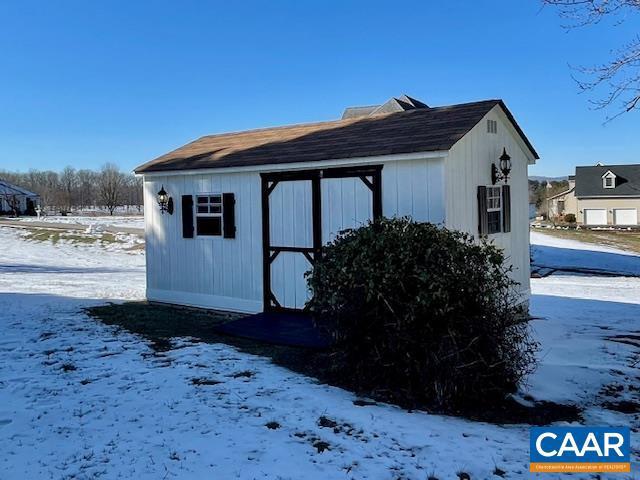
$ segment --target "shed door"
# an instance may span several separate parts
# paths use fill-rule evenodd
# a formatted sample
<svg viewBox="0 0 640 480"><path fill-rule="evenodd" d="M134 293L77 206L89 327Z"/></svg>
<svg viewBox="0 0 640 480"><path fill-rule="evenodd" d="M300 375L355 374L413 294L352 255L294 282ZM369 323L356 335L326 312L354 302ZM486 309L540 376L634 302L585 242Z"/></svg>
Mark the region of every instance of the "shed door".
<svg viewBox="0 0 640 480"><path fill-rule="evenodd" d="M351 167L267 173L261 174L262 184L263 283L264 295L264 307L265 311L303 310L311 295L306 282L305 273L310 270L315 260L321 253L321 247L343 229L357 227L372 218L382 217L381 165L361 167Z"/></svg>
<svg viewBox="0 0 640 480"><path fill-rule="evenodd" d="M353 177L345 178L327 178L322 180L321 186L322 208L322 238L323 244L331 242L340 231L361 226L373 218L373 199L371 189L359 178Z"/></svg>
<svg viewBox="0 0 640 480"><path fill-rule="evenodd" d="M302 309L310 297L304 275L311 267L313 251L313 234L312 181L308 180L278 182L269 197L269 233L271 253L272 257L270 267L270 283L274 304L285 309Z"/></svg>
<svg viewBox="0 0 640 480"><path fill-rule="evenodd" d="M607 225L607 213L606 209L585 209L584 211L585 225Z"/></svg>
<svg viewBox="0 0 640 480"><path fill-rule="evenodd" d="M637 209L614 209L614 223L617 225L637 225Z"/></svg>

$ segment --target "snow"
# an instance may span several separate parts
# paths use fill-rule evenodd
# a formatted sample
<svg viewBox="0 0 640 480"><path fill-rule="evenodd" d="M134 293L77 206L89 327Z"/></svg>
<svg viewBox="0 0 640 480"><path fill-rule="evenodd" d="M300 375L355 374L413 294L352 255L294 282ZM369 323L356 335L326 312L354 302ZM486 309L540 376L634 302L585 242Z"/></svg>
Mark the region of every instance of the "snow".
<svg viewBox="0 0 640 480"><path fill-rule="evenodd" d="M77 224L91 226L102 226L125 227L144 229L144 217L140 215L134 215L120 216L116 215L112 216L105 215L99 216L83 216L79 215L59 216L47 215L49 216L43 216L39 219L36 217L20 217L12 220L26 223L35 222L41 222L67 224Z"/></svg>
<svg viewBox="0 0 640 480"><path fill-rule="evenodd" d="M355 395L271 364L267 359L242 353L227 345L198 343L185 338L170 352L155 353L141 337L106 326L84 315L82 307L104 302L144 298L144 256L124 249L105 250L101 245L25 241L19 231L0 227L0 329L0 476L3 480L67 478L186 479L196 478L423 479L432 474L441 479L455 478L458 471L468 472L472 478L491 478L496 465L507 472L507 478L528 478L529 427L525 425L501 426L406 410L387 405L354 406ZM629 364L630 346L605 341L604 336L637 330L640 311L640 282L623 277L553 276L533 281L532 313L541 318L532 324L542 344L541 364L524 391L537 399L573 401L585 407L586 424L637 425L638 420L600 407L599 392L603 385L638 374ZM317 424L322 415L339 423L335 430ZM590 247L571 245L571 263ZM193 377L219 380L217 385L192 385ZM319 441L327 442L330 448L320 453L314 446ZM275 430L264 426L273 421L281 426ZM538 237L535 242L543 247L547 237ZM235 375L248 370L251 376ZM637 457L633 467L638 473Z"/></svg>
<svg viewBox="0 0 640 480"><path fill-rule="evenodd" d="M584 268L630 275L640 275L640 255L622 250L602 245L588 244L573 240L558 238L539 232L531 231L531 241L533 253L533 261L536 266L551 268Z"/></svg>

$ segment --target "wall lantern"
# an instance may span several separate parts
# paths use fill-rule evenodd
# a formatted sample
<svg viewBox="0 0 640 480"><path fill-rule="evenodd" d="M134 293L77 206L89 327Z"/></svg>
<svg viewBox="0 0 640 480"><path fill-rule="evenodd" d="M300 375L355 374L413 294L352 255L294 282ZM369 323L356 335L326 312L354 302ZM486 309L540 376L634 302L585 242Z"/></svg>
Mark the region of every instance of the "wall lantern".
<svg viewBox="0 0 640 480"><path fill-rule="evenodd" d="M512 165L511 158L507 153L505 148L503 148L503 152L499 159L499 169L493 162L491 168L491 174L492 182L495 186L498 180L502 180L506 183L508 181L511 170Z"/></svg>
<svg viewBox="0 0 640 480"><path fill-rule="evenodd" d="M160 210L163 215L166 212L173 215L173 199L167 193L164 189L164 186L162 186L160 191L157 193L157 197L158 205L160 206Z"/></svg>

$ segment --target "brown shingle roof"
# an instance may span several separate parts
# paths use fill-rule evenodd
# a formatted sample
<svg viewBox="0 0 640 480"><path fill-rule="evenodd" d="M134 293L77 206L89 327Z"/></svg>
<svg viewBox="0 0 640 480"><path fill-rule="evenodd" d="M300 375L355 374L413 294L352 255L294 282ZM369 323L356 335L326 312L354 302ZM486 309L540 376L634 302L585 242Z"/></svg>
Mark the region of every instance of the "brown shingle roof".
<svg viewBox="0 0 640 480"><path fill-rule="evenodd" d="M279 164L410 153L448 150L481 120L487 112L497 105L501 106L536 159L537 154L501 100L487 100L478 102L441 107L413 109L408 111L368 117L261 129L234 133L205 136L158 158L138 167L136 173Z"/></svg>

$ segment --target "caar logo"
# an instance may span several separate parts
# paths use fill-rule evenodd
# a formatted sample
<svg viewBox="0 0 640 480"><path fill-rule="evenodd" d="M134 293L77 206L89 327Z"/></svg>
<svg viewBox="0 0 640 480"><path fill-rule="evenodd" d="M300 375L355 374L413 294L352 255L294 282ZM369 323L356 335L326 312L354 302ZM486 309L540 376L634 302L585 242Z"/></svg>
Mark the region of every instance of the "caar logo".
<svg viewBox="0 0 640 480"><path fill-rule="evenodd" d="M630 472L630 430L626 427L535 427L530 429L530 472L588 472L599 473Z"/></svg>

